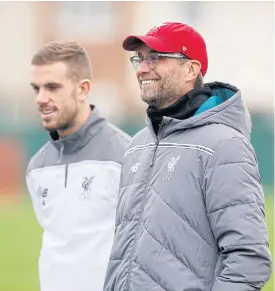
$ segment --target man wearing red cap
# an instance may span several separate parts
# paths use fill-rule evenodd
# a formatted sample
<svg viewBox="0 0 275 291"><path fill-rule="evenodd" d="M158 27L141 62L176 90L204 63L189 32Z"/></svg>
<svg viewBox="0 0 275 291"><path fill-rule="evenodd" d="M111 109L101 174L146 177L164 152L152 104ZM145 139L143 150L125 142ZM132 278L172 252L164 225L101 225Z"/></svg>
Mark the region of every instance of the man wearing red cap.
<svg viewBox="0 0 275 291"><path fill-rule="evenodd" d="M136 134L124 156L116 221L116 231L103 291L253 291L260 290L271 276L271 258L268 246L268 237L264 206L264 195L256 157L250 141L251 123L248 111L242 99L240 90L233 86L219 82L203 84L203 76L207 73L208 62L206 46L202 36L190 26L180 23L166 23L152 29L145 36L128 36L123 43L124 50L136 52L130 59L135 70L140 87L142 100L148 104L147 115L147 127Z"/></svg>

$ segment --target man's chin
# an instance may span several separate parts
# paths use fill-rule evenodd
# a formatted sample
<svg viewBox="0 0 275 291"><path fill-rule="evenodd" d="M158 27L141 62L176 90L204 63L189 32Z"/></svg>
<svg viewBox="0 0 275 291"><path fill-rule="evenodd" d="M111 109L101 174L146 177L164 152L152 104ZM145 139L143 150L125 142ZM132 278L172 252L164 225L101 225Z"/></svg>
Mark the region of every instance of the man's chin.
<svg viewBox="0 0 275 291"><path fill-rule="evenodd" d="M49 132L53 132L59 130L55 127L45 126L43 126L44 129Z"/></svg>
<svg viewBox="0 0 275 291"><path fill-rule="evenodd" d="M60 125L54 124L56 125L52 124L51 125L49 124L45 124L43 123L42 125L45 130L49 132L59 132L59 133L67 131L70 127L70 126L66 124L67 125L63 125L59 124Z"/></svg>
<svg viewBox="0 0 275 291"><path fill-rule="evenodd" d="M57 125L50 122L42 121L42 126L45 130L50 132L55 131L59 130L58 129Z"/></svg>
<svg viewBox="0 0 275 291"><path fill-rule="evenodd" d="M148 106L153 107L157 107L158 105L158 100L154 97L145 96L141 96L142 101L148 104Z"/></svg>

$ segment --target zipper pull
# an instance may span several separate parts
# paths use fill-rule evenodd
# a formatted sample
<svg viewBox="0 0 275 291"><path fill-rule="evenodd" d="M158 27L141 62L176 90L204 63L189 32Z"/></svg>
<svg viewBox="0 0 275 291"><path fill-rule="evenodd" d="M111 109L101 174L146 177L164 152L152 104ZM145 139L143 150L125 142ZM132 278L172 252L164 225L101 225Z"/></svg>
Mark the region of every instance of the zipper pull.
<svg viewBox="0 0 275 291"><path fill-rule="evenodd" d="M61 144L60 149L60 153L58 161L58 165L61 161L63 156L64 146L65 145Z"/></svg>

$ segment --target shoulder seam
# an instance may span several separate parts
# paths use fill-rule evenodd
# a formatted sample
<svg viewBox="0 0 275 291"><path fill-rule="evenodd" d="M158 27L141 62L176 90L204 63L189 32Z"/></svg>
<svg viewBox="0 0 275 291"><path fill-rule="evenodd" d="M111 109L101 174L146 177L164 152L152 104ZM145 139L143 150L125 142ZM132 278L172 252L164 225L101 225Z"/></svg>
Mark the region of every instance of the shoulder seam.
<svg viewBox="0 0 275 291"><path fill-rule="evenodd" d="M70 163L69 166L72 166L83 163L88 163L90 162L98 164L107 164L111 165L115 167L120 171L121 171L121 164L118 163L114 161L108 160L109 161L92 160L86 160L82 161L73 163ZM64 167L64 164L60 165L56 164L58 165L52 165L44 167L34 168L29 171L28 171L26 176L28 176L28 174L34 171L41 171L46 168L48 169L51 168Z"/></svg>
<svg viewBox="0 0 275 291"><path fill-rule="evenodd" d="M27 175L34 169L30 169L30 166L34 164L37 159L47 148L50 143L50 141L49 141L45 144L33 155L28 164L26 175Z"/></svg>
<svg viewBox="0 0 275 291"><path fill-rule="evenodd" d="M216 152L224 145L228 142L235 139L242 140L240 141L245 142L245 138L244 137L240 137L235 136L231 137L221 142L218 146L213 152L213 155L211 156L215 156ZM207 164L206 164L204 173L206 173L207 169L208 169L208 165L211 159L211 157L210 157L207 162Z"/></svg>
<svg viewBox="0 0 275 291"><path fill-rule="evenodd" d="M125 132L113 124L109 122L106 124L115 132L126 141L129 142L131 140L131 136L129 135Z"/></svg>

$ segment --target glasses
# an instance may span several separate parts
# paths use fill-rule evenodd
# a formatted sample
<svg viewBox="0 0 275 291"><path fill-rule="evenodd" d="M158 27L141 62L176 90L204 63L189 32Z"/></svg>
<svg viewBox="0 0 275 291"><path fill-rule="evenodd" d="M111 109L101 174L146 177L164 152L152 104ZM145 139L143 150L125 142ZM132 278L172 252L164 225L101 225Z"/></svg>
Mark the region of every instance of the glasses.
<svg viewBox="0 0 275 291"><path fill-rule="evenodd" d="M152 52L154 53L150 53L145 57L143 57L139 55L137 55L130 57L130 60L135 71L136 70L137 70L142 61L144 61L145 60L147 64L150 69L154 69L158 64L159 59L161 58L165 58L184 59L189 59L188 57L182 54L170 53L164 53Z"/></svg>

